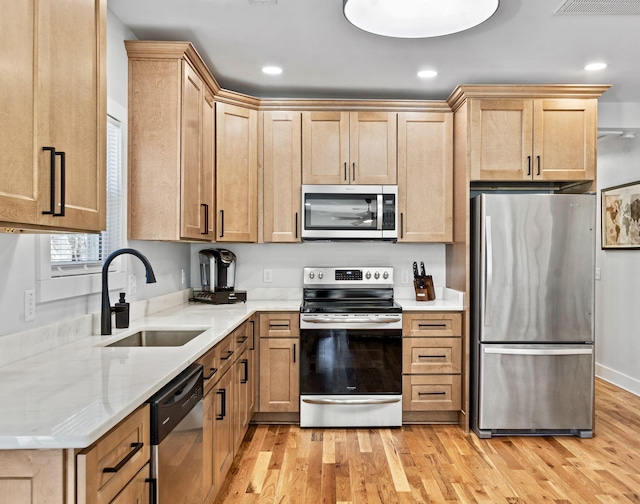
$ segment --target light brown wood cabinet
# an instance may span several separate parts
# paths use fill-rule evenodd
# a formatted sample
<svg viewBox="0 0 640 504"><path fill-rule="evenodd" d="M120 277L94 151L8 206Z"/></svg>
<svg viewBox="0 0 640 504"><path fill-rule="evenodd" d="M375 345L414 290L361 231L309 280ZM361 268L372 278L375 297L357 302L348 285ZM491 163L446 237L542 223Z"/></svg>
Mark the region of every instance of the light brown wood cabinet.
<svg viewBox="0 0 640 504"><path fill-rule="evenodd" d="M215 124L213 91L207 84L207 75L198 70L203 64L190 44L179 42L126 41L129 63L129 239L173 241L211 241L215 239L214 226L214 134Z"/></svg>
<svg viewBox="0 0 640 504"><path fill-rule="evenodd" d="M76 456L77 494L77 502L89 504L108 504L114 502L121 492L135 495L144 494L149 491L141 488L140 474L145 478L149 477L148 471L150 456L150 405L145 404L133 413L93 445L82 451ZM146 477L143 469L147 468ZM121 498L119 502L127 502Z"/></svg>
<svg viewBox="0 0 640 504"><path fill-rule="evenodd" d="M268 111L261 113L263 137L262 141L263 173L263 242L300 242L301 180L301 113L290 111Z"/></svg>
<svg viewBox="0 0 640 504"><path fill-rule="evenodd" d="M21 504L64 504L65 500L65 475L69 461L74 459L68 450L51 449L53 450L0 450L0 493L2 502Z"/></svg>
<svg viewBox="0 0 640 504"><path fill-rule="evenodd" d="M397 179L396 166L396 113L390 112L304 111L302 115L302 184L395 184Z"/></svg>
<svg viewBox="0 0 640 504"><path fill-rule="evenodd" d="M216 190L217 216L217 242L257 242L257 122L257 111L240 106L223 103L216 103Z"/></svg>
<svg viewBox="0 0 640 504"><path fill-rule="evenodd" d="M299 313L262 313L260 317L260 390L258 411L262 413L294 413L299 411Z"/></svg>
<svg viewBox="0 0 640 504"><path fill-rule="evenodd" d="M472 99L470 105L470 145L471 181L520 181L524 180L545 181L585 181L594 179L596 167L597 98L584 99L570 98L565 99L527 98L521 99L511 98L507 99Z"/></svg>
<svg viewBox="0 0 640 504"><path fill-rule="evenodd" d="M0 194L0 227L11 229L99 231L105 229L106 219L106 143L106 0L84 0L73 2L39 2L32 0L17 2L2 0L2 20L0 24L0 58L3 62L0 84L2 90L0 122L0 179L2 183Z"/></svg>
<svg viewBox="0 0 640 504"><path fill-rule="evenodd" d="M456 412L461 409L462 387L461 383L462 361L462 314L457 312L411 312L403 314L403 411L408 412L452 412L450 421L455 421L457 417ZM447 418L441 415L438 420Z"/></svg>
<svg viewBox="0 0 640 504"><path fill-rule="evenodd" d="M398 242L451 242L453 238L453 114L444 112L405 112L398 114L398 167L399 231Z"/></svg>

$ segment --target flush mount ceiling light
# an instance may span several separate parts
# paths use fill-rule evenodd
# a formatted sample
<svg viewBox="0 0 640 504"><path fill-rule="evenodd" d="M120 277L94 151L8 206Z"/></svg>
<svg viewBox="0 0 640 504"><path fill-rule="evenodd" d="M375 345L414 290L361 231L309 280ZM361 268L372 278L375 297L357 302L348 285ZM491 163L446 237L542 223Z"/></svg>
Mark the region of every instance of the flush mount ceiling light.
<svg viewBox="0 0 640 504"><path fill-rule="evenodd" d="M602 62L599 62L595 63L587 64L584 68L585 70L590 71L596 71L603 70L607 68L607 64Z"/></svg>
<svg viewBox="0 0 640 504"><path fill-rule="evenodd" d="M360 29L376 34L390 37L405 38L418 38L435 37L460 32L478 25L490 18L496 12L500 0L344 0L344 14L348 21Z"/></svg>
<svg viewBox="0 0 640 504"><path fill-rule="evenodd" d="M432 78L437 76L437 71L433 70L422 70L417 73L418 77L423 78Z"/></svg>
<svg viewBox="0 0 640 504"><path fill-rule="evenodd" d="M282 68L274 66L266 66L262 68L262 72L269 75L280 75L282 72Z"/></svg>

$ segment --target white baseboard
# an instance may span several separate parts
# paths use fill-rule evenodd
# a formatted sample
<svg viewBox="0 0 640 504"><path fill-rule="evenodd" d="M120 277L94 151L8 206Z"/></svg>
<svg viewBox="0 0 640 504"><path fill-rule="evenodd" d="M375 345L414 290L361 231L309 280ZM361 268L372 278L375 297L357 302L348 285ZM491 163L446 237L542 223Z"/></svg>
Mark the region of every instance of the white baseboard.
<svg viewBox="0 0 640 504"><path fill-rule="evenodd" d="M595 368L595 375L600 378L640 397L640 380L631 377L619 372L596 363Z"/></svg>

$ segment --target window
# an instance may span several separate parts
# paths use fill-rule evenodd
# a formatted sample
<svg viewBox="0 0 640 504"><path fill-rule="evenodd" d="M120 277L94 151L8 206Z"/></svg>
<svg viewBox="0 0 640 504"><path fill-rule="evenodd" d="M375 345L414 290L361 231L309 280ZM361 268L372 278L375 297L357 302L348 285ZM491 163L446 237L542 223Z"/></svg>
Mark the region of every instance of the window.
<svg viewBox="0 0 640 504"><path fill-rule="evenodd" d="M106 184L107 196L107 203L106 230L98 234L83 234L79 233L63 234L52 234L50 241L50 260L52 276L62 276L92 273L99 270L104 259L121 245L122 157L122 128L120 122L109 116L107 124L107 180Z"/></svg>

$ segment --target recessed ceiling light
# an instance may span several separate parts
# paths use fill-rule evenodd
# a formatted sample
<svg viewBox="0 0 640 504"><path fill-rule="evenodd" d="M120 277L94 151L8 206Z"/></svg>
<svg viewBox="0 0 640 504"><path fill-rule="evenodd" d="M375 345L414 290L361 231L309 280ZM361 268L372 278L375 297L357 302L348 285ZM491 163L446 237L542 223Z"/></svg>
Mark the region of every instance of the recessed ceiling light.
<svg viewBox="0 0 640 504"><path fill-rule="evenodd" d="M433 70L422 70L417 73L418 77L423 78L432 78L438 75L437 71Z"/></svg>
<svg viewBox="0 0 640 504"><path fill-rule="evenodd" d="M584 68L585 70L590 71L596 71L603 70L608 67L606 63L599 62L601 63L595 63L587 64Z"/></svg>
<svg viewBox="0 0 640 504"><path fill-rule="evenodd" d="M282 68L274 66L266 66L262 68L262 72L269 75L278 75L282 73Z"/></svg>
<svg viewBox="0 0 640 504"><path fill-rule="evenodd" d="M496 11L499 5L499 0L344 0L344 13L347 20L360 29L379 35L402 38L421 38L441 36L466 30L480 24L490 18Z"/></svg>

